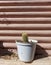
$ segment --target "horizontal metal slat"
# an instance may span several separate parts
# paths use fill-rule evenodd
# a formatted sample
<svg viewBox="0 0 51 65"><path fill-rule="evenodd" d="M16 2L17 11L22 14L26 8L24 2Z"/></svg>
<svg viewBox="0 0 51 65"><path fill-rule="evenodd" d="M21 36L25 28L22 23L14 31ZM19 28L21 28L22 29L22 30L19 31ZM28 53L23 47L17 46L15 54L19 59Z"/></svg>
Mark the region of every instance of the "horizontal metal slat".
<svg viewBox="0 0 51 65"><path fill-rule="evenodd" d="M41 50L40 49L42 48L46 50L51 50L51 43L42 43L44 44L38 43L37 45L37 49Z"/></svg>
<svg viewBox="0 0 51 65"><path fill-rule="evenodd" d="M31 17L51 17L51 12L0 12L0 17L2 17L0 18L5 17L3 18L8 17L14 18L12 17L17 18L15 17L19 18L22 17L20 18L24 17L22 18L27 17L25 18L29 17L33 18Z"/></svg>
<svg viewBox="0 0 51 65"><path fill-rule="evenodd" d="M16 43L12 43L2 42L4 43L0 42L0 48L5 48L3 49L8 48L6 49L10 48L11 50L11 48L14 49L15 48L16 50Z"/></svg>
<svg viewBox="0 0 51 65"><path fill-rule="evenodd" d="M51 24L0 24L0 30L8 29L17 30L51 30Z"/></svg>
<svg viewBox="0 0 51 65"><path fill-rule="evenodd" d="M0 6L0 9L4 9L7 8L5 9L16 8L21 8L19 9L23 8L21 9L26 8L24 9L28 8L32 9L33 8L51 8L51 6Z"/></svg>
<svg viewBox="0 0 51 65"><path fill-rule="evenodd" d="M0 12L4 12L2 11L7 12L14 12L12 11L17 12L21 11L22 12L27 11L31 12L29 11L51 11L51 6L0 6Z"/></svg>
<svg viewBox="0 0 51 65"><path fill-rule="evenodd" d="M37 43L37 47L36 45L37 49L41 50L39 49L51 50L51 43ZM16 50L16 41L15 43L3 42L4 43L0 42L0 48L15 48Z"/></svg>
<svg viewBox="0 0 51 65"><path fill-rule="evenodd" d="M0 3L6 3L10 2L8 3L15 2L51 2L51 0L39 0L41 1L37 0L31 0L33 1L29 0L17 0L19 1L15 0L14 1L12 0L8 0L10 1L6 0L2 1L4 0L0 0Z"/></svg>
<svg viewBox="0 0 51 65"><path fill-rule="evenodd" d="M45 17L38 17L36 18L0 18L0 21L51 21L51 17L46 18L48 17L43 18Z"/></svg>
<svg viewBox="0 0 51 65"><path fill-rule="evenodd" d="M51 12L0 12L0 15L36 15L34 14L38 15L36 14L41 15L50 15L51 13Z"/></svg>
<svg viewBox="0 0 51 65"><path fill-rule="evenodd" d="M29 36L39 36L42 37L40 36L50 37L51 35L51 30L42 30L44 31L40 30L0 30L0 36L21 36L22 32L26 32Z"/></svg>
<svg viewBox="0 0 51 65"><path fill-rule="evenodd" d="M18 41L22 40L22 37L18 36L20 37L16 36L0 36L0 41L5 41L6 42L11 41L9 42L14 41L18 40ZM44 43L42 42L47 43L51 43L51 37L29 37L29 39L34 39L38 40L39 43Z"/></svg>
<svg viewBox="0 0 51 65"><path fill-rule="evenodd" d="M0 23L1 24L51 24L51 22L50 20L48 21L49 20L45 21L47 20L43 21L44 20L40 21L39 20L37 21L11 21L10 19L10 21L5 18L6 19L1 20Z"/></svg>

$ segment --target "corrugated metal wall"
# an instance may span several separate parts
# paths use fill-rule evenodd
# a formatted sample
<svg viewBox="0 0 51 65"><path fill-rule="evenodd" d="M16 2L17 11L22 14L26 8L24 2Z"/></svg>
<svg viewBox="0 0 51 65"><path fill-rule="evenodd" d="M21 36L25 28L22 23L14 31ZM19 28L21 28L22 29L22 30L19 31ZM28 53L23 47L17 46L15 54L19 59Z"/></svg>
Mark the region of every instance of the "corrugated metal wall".
<svg viewBox="0 0 51 65"><path fill-rule="evenodd" d="M5 50L9 48L10 49L16 48L15 40L21 40L21 33L23 32L27 32L29 36L29 39L34 39L38 40L38 44L36 44L40 46L37 46L37 49L36 54L45 54L46 53L47 54L48 52L48 55L51 55L51 4L50 0L44 0L46 1L40 0L42 1L35 0L37 1L34 0L34 2L32 1L33 2L27 1L0 1L0 49Z"/></svg>

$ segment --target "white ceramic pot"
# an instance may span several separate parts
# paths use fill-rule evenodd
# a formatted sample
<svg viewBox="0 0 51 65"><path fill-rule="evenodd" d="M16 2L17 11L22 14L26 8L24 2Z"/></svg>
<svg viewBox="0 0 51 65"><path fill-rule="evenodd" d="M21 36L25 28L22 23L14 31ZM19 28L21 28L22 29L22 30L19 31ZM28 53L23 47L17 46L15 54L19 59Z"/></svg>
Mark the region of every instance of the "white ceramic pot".
<svg viewBox="0 0 51 65"><path fill-rule="evenodd" d="M21 61L27 62L31 62L34 58L36 46L37 40L29 40L30 43L28 43L16 42L17 48L18 56Z"/></svg>

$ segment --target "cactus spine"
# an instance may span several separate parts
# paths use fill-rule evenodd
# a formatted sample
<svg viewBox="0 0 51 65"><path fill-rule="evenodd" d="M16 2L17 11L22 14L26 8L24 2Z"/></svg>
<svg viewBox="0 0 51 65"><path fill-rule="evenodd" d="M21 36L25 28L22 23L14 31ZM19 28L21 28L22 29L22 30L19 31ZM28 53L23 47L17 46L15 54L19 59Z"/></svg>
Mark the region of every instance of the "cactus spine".
<svg viewBox="0 0 51 65"><path fill-rule="evenodd" d="M23 42L26 42L24 43L28 42L28 37L27 33L23 32L22 35Z"/></svg>

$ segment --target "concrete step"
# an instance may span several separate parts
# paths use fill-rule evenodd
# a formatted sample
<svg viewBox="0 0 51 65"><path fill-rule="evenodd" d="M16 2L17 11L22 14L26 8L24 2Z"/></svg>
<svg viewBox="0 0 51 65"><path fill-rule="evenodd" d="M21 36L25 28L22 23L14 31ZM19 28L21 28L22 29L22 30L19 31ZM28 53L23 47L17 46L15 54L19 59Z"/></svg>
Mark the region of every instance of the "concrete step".
<svg viewBox="0 0 51 65"><path fill-rule="evenodd" d="M14 58L10 59L5 58L7 57L6 55L4 60L2 57L0 60L0 65L22 65L20 64L25 65L38 65L36 64L41 65L51 65L51 57L50 56L48 57L42 57L44 56L40 57L42 56L37 56L35 60L32 60L34 61L30 63L26 63L19 61L21 60ZM9 57L10 56L8 56L8 57Z"/></svg>

